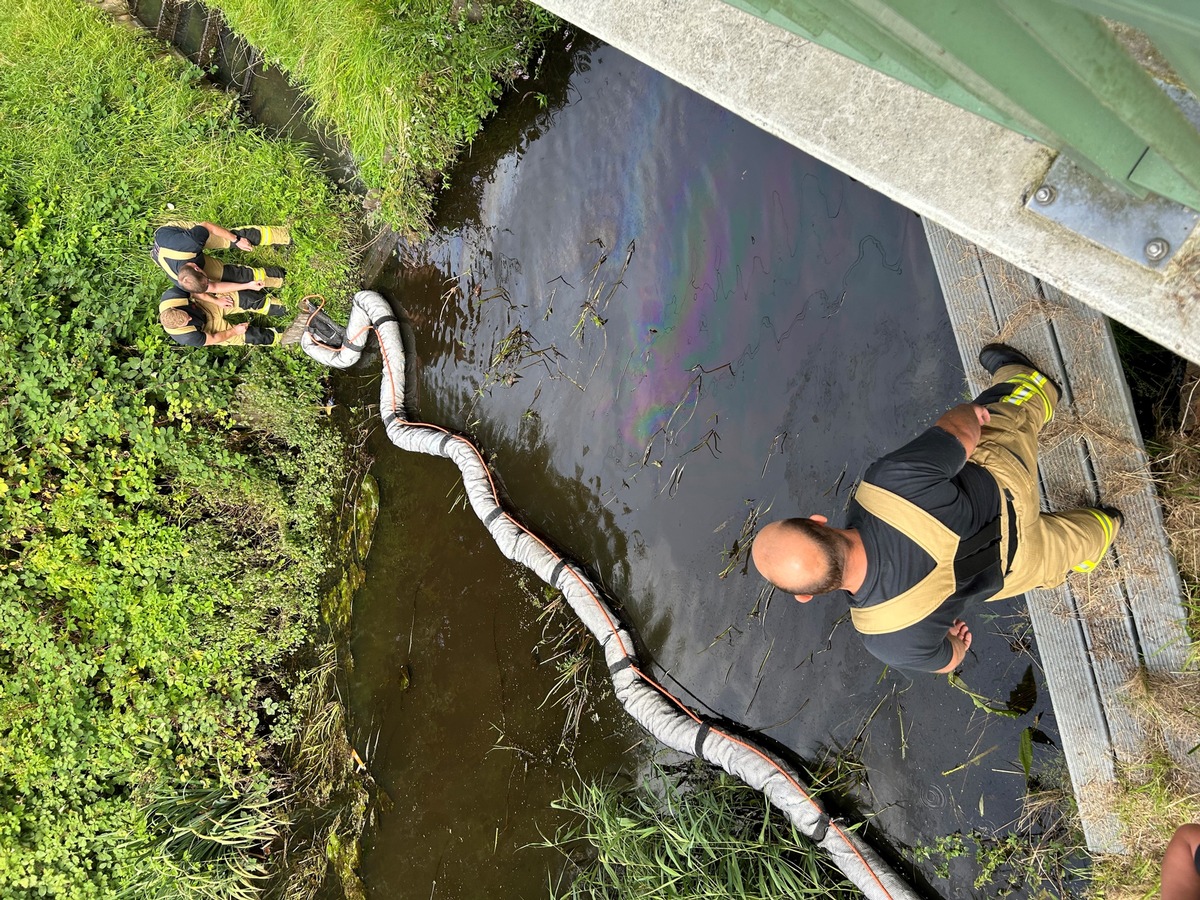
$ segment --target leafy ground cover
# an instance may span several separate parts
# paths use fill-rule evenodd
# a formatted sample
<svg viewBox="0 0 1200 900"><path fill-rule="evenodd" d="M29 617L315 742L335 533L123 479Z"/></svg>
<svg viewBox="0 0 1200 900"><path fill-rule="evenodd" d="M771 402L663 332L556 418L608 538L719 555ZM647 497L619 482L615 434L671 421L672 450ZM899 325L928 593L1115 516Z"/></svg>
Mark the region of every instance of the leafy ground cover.
<svg viewBox="0 0 1200 900"><path fill-rule="evenodd" d="M211 4L222 11L233 29L262 51L267 61L282 68L313 102L313 115L348 143L369 192L366 205L382 221L399 230L421 234L427 230L434 192L457 153L472 140L504 89L522 78L535 46L557 26L557 20L533 4L517 0L251 0L212 0Z"/></svg>
<svg viewBox="0 0 1200 900"><path fill-rule="evenodd" d="M297 245L280 259L289 269L288 303L311 291L339 297L349 275L347 202L333 193L296 146L265 139L239 122L228 98L199 84L199 73L80 1L6 0L0 9L0 394L0 897L247 897L264 871L289 817L282 763L286 748L302 731L286 671L301 679L302 655L320 615L319 593L334 553L328 536L341 504L348 461L343 438L319 414L325 372L297 352L239 349L188 350L169 341L156 322L157 297L167 284L147 255L154 225L170 218L291 224Z"/></svg>

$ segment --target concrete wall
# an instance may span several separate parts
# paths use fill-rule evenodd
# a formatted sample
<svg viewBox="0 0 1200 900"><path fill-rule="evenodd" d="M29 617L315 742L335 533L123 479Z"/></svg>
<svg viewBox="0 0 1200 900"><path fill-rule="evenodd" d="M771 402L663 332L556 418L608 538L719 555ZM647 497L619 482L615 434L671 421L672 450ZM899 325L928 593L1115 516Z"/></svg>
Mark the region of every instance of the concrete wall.
<svg viewBox="0 0 1200 900"><path fill-rule="evenodd" d="M1024 210L1024 199L1040 183L1055 155L1054 151L715 0L538 0L542 6L792 144L1185 357L1200 363L1200 234L1194 233L1163 273L1149 270Z"/></svg>

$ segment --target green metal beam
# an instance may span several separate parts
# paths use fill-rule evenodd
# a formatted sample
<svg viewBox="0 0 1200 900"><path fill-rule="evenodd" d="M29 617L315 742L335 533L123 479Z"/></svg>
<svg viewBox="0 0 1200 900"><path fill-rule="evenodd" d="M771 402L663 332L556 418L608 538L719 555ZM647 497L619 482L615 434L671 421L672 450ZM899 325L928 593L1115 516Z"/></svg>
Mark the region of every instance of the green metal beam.
<svg viewBox="0 0 1200 900"><path fill-rule="evenodd" d="M1147 145L1135 132L1103 106L1089 88L1043 48L1036 38L995 2L981 0L849 0L893 27L901 38L947 58L943 65L955 64L958 80L981 85L978 89L1011 101L1036 122L1045 142L1059 149L1072 148L1081 164L1098 174L1131 189L1126 177L1143 155Z"/></svg>
<svg viewBox="0 0 1200 900"><path fill-rule="evenodd" d="M1151 31L1150 35L1155 44L1193 95L1200 97L1200 39L1174 34L1164 34Z"/></svg>
<svg viewBox="0 0 1200 900"><path fill-rule="evenodd" d="M1200 5L1193 0L1056 0L1090 13L1129 23L1148 31L1153 29L1163 33L1171 33L1200 40Z"/></svg>
<svg viewBox="0 0 1200 900"><path fill-rule="evenodd" d="M726 0L733 5L789 29L846 56L1067 153L1078 165L1140 197L1150 190L1200 209L1200 133L1097 16L1100 12L1142 28L1194 92L1200 76L1200 0Z"/></svg>
<svg viewBox="0 0 1200 900"><path fill-rule="evenodd" d="M1003 98L984 99L961 82L959 77L946 71L937 56L928 56L918 51L908 50L898 58L870 51L859 42L850 43L830 28L830 16L816 10L811 0L725 0L728 4L786 29L844 56L898 80L927 91L953 104L1041 142L1050 143L1050 137L1022 111ZM910 57L923 60L926 66L936 69L941 75L935 76L924 71L914 71L901 61ZM836 15L844 15L848 5L840 0L825 4ZM879 32L896 41L891 32L881 28ZM935 88L934 81L941 81Z"/></svg>
<svg viewBox="0 0 1200 900"><path fill-rule="evenodd" d="M1039 44L1096 97L1113 118L1129 127L1178 177L1174 182L1190 185L1193 204L1200 198L1200 133L1146 71L1128 55L1107 27L1096 17L1064 5L1037 0L998 0ZM1089 152L1091 145L1072 143L1079 152ZM1122 176L1129 179L1137 165L1137 161Z"/></svg>

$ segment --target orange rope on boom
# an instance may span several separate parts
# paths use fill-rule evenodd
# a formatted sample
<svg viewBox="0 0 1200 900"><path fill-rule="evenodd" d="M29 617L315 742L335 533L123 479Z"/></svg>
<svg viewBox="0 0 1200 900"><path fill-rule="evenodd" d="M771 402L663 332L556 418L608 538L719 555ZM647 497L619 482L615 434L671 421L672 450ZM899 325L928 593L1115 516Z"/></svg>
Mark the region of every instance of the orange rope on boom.
<svg viewBox="0 0 1200 900"><path fill-rule="evenodd" d="M618 626L613 622L606 604L602 602L578 573L573 566L566 567L590 597L605 619L613 635L617 640L623 654L627 657L634 657L621 638ZM518 528L538 543L560 562L565 562L564 558L552 549L537 535L508 513L504 512L505 517ZM493 482L493 493L495 497L495 487ZM499 496L496 500L499 506ZM491 477L489 472L489 481Z"/></svg>
<svg viewBox="0 0 1200 900"><path fill-rule="evenodd" d="M734 744L739 746L758 756L778 771L792 786L801 796L815 808L823 812L822 808L800 784L780 765L760 749L727 733L716 728L712 728L710 733L717 734ZM872 876L881 889L888 897L892 895L852 841L847 838L845 831L835 822L831 820L829 824L845 841Z"/></svg>
<svg viewBox="0 0 1200 900"><path fill-rule="evenodd" d="M641 669L632 664L629 668L647 683L653 687L676 706L697 724L703 724L703 720L685 704L657 682L644 673Z"/></svg>

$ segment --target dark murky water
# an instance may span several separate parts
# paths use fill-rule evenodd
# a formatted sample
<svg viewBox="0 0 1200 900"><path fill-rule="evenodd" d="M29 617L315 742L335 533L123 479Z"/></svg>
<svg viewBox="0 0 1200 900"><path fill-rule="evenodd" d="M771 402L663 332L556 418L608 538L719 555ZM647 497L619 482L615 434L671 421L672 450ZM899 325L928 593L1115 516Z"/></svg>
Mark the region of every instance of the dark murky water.
<svg viewBox="0 0 1200 900"><path fill-rule="evenodd" d="M523 848L553 831L558 819L548 805L579 778L615 775L624 751L640 740L607 690L586 708L574 754L560 747L565 716L552 699L543 706L557 679L553 665L540 665L534 648L542 629L536 604L522 584L524 570L504 559L472 513L453 503L461 495L458 471L447 461L399 453L379 431L373 443L381 489L381 507L368 580L355 599L351 704L357 715L356 744L370 747L370 770L389 801L370 840L363 871L372 898L536 898L546 896L547 874L560 868L556 851ZM532 579L527 585L540 597L540 586Z"/></svg>
<svg viewBox="0 0 1200 900"><path fill-rule="evenodd" d="M1016 816L1025 783L1018 756L1018 734L1041 714L1040 731L1056 734L1021 604L1007 600L973 613L975 644L963 678L975 691L1028 712L1015 719L986 714L942 678L887 671L863 652L836 599L801 607L786 597L762 598L760 581L739 559L722 579L747 515L843 514L848 490L870 461L929 425L965 389L952 335L919 219L912 214L609 47L575 50L564 71L509 102L456 172L431 241L402 251L403 265L378 284L413 320L420 373L411 414L470 432L492 455L512 507L531 525L590 566L633 621L665 682L696 706L761 730L809 761L846 746L862 761L865 781L852 795L859 812L874 812L873 833L895 846L910 846L961 830L1002 827ZM479 748L491 740L467 711L444 723L436 695L417 723L391 716L379 749L399 781L416 777L407 760L421 758L429 742ZM426 897L432 885L415 880L407 842L424 827L396 825L414 809L398 803L364 866L375 897ZM475 618L495 576L477 568L479 526L468 515L448 529L431 595L479 592L463 615ZM385 623L370 611L355 651L365 683L387 683L364 658L370 646L408 638L407 613ZM491 823L468 771L457 784L407 785L421 808L458 799ZM437 487L390 526L421 532L443 516L447 488ZM944 895L973 896L974 863L959 860L948 883L926 865L917 877ZM470 691L494 698L503 688L496 663L480 650ZM385 544L376 546L370 592L397 590ZM415 491L423 462L382 454L377 470L403 472ZM418 643L468 626L441 614L422 623ZM491 896L527 896L509 889L486 891ZM477 828L491 849L491 824Z"/></svg>

